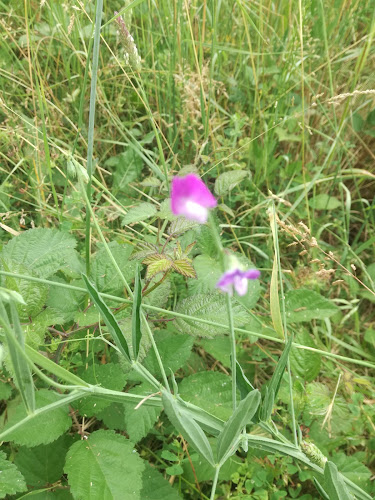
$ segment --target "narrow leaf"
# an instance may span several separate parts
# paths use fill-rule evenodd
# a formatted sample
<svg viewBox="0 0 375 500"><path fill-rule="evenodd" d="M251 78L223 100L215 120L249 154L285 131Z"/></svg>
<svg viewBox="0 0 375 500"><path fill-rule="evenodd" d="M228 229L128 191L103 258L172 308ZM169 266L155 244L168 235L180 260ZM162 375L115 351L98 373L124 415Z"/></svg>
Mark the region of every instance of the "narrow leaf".
<svg viewBox="0 0 375 500"><path fill-rule="evenodd" d="M271 278L270 293L270 309L272 322L275 330L279 337L283 339L285 338L282 323L280 308L279 300L278 283L278 277L277 258L275 253Z"/></svg>
<svg viewBox="0 0 375 500"><path fill-rule="evenodd" d="M344 481L343 476L339 472L336 465L329 461L325 464L324 473L325 483L328 495L330 500L353 500L354 498L352 494L349 491Z"/></svg>
<svg viewBox="0 0 375 500"><path fill-rule="evenodd" d="M278 393L282 378L287 362L289 354L292 344L293 340L293 336L291 335L278 362L274 373L270 382L266 387L266 391L262 406L261 417L262 421L267 421L270 417L272 413L273 405Z"/></svg>
<svg viewBox="0 0 375 500"><path fill-rule="evenodd" d="M82 277L91 299L95 305L99 310L114 340L116 345L128 362L131 362L131 358L128 345L119 325L118 324L114 316L110 310L100 297L98 292L92 284L88 279L86 275L82 274Z"/></svg>
<svg viewBox="0 0 375 500"><path fill-rule="evenodd" d="M240 391L241 399L245 399L249 392L250 392L255 389L254 388L245 375L239 362L236 359L236 382L238 390Z"/></svg>
<svg viewBox="0 0 375 500"><path fill-rule="evenodd" d="M189 415L184 408L172 394L166 391L162 391L162 399L165 411L171 423L176 428L198 453L202 455L213 467L214 465L214 459L212 450L207 438L201 428Z"/></svg>
<svg viewBox="0 0 375 500"><path fill-rule="evenodd" d="M140 315L141 311L142 289L141 285L140 272L139 264L137 264L135 278L135 282L133 302L132 317L132 343L133 349L134 359L138 358L140 344L142 335L141 330L141 319Z"/></svg>
<svg viewBox="0 0 375 500"><path fill-rule="evenodd" d="M313 478L314 484L317 490L324 500L330 500L330 499L326 492L322 486L319 482L314 476Z"/></svg>
<svg viewBox="0 0 375 500"><path fill-rule="evenodd" d="M218 439L217 454L218 462L221 463L227 459L229 455L233 454L235 451L236 442L242 430L250 421L255 414L261 401L261 396L258 390L252 390L239 404L228 421L226 423L223 430Z"/></svg>

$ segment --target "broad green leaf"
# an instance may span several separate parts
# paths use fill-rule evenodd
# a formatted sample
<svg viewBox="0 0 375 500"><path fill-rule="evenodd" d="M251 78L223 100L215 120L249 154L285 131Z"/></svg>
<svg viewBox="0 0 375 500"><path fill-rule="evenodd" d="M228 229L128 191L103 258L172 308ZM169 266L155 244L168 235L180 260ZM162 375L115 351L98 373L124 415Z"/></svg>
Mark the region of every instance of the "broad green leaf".
<svg viewBox="0 0 375 500"><path fill-rule="evenodd" d="M184 459L181 464L184 469L184 477L193 484L194 484L197 479L199 483L205 481L211 481L215 473L215 468L213 467L198 454L191 450L189 453L189 458ZM226 461L220 469L219 476L219 481L231 481L233 474L238 473L239 468L241 465L241 459L239 459L235 456L232 456ZM212 447L215 452L215 442L211 440Z"/></svg>
<svg viewBox="0 0 375 500"><path fill-rule="evenodd" d="M122 220L122 224L125 225L143 221L152 217L156 215L157 209L152 203L145 202L129 209L127 213Z"/></svg>
<svg viewBox="0 0 375 500"><path fill-rule="evenodd" d="M159 286L143 297L143 303L148 305L152 305L152 306L161 308L165 307L171 292L171 280L167 277ZM155 277L149 284L149 289L160 279Z"/></svg>
<svg viewBox="0 0 375 500"><path fill-rule="evenodd" d="M32 494L32 500L72 500L73 496L71 494L68 490L58 489L58 485L55 489L43 489L38 493L37 493L33 491Z"/></svg>
<svg viewBox="0 0 375 500"><path fill-rule="evenodd" d="M57 317L60 317L60 322L63 323L73 320L78 311L83 308L83 300L85 296L85 292L78 292L74 290L58 287L60 286L50 286L46 303L47 307L50 311L51 315L55 313ZM55 276L50 280L59 283L66 284L67 282L62 278ZM69 283L77 286L82 286L82 282L78 281ZM54 320L51 324L55 324L58 322Z"/></svg>
<svg viewBox="0 0 375 500"><path fill-rule="evenodd" d="M193 267L191 259L186 258L182 258L173 261L173 268L180 274L186 277L192 278L196 278L196 273L194 267Z"/></svg>
<svg viewBox="0 0 375 500"><path fill-rule="evenodd" d="M188 360L193 346L194 340L191 336L187 335L177 334L172 330L165 330L157 333L156 340L157 347L162 360L163 365L168 373L171 370L174 374ZM158 362L155 355L154 350L149 350L143 364L152 374L160 377L161 375Z"/></svg>
<svg viewBox="0 0 375 500"><path fill-rule="evenodd" d="M219 463L224 461L236 451L236 443L239 436L244 427L251 421L257 410L261 400L261 396L258 390L253 390L243 399L240 402L228 421L225 423L224 428L218 439L217 450L217 458Z"/></svg>
<svg viewBox="0 0 375 500"><path fill-rule="evenodd" d="M287 320L291 322L299 322L310 321L313 319L323 319L328 318L338 312L338 307L331 301L325 298L318 293L314 291L306 289L300 289L296 290L287 291L285 304Z"/></svg>
<svg viewBox="0 0 375 500"><path fill-rule="evenodd" d="M320 371L321 359L321 355L308 350L292 347L290 354L291 367L294 375L297 375L306 381L310 382L316 378ZM306 330L304 330L296 336L295 342L302 345L316 348L314 341Z"/></svg>
<svg viewBox="0 0 375 500"><path fill-rule="evenodd" d="M117 156L111 157L105 162L105 166L111 167L111 170L114 170L112 188L111 190L115 195L119 192L131 195L134 194L134 190L128 184L139 179L143 166L143 159L129 146L125 151Z"/></svg>
<svg viewBox="0 0 375 500"><path fill-rule="evenodd" d="M95 363L90 365L89 365L87 369L83 367L77 373L83 380L92 385L98 385L107 389L118 391L121 391L125 385L126 381L126 377L119 364L110 363L102 364ZM79 411L80 415L91 417L97 414L112 403L110 400L98 398L94 396L88 396L80 399L73 403L72 406Z"/></svg>
<svg viewBox="0 0 375 500"><path fill-rule="evenodd" d="M143 472L142 478L143 484L140 496L141 500L181 500L182 498L178 493L177 489L173 488L169 482L153 467L147 462L145 462L145 468Z"/></svg>
<svg viewBox="0 0 375 500"><path fill-rule="evenodd" d="M8 434L6 438L7 441L14 441L16 444L31 447L50 443L59 437L71 427L71 419L69 415L69 408L67 404L53 409L48 412L39 414L28 422L27 420L19 427ZM63 397L54 392L44 389L40 389L35 393L36 401L36 407L40 408L58 401ZM23 404L18 404L10 413L6 424L0 431L4 431L10 428L24 419L27 415L26 411Z"/></svg>
<svg viewBox="0 0 375 500"><path fill-rule="evenodd" d="M182 300L178 304L175 311L190 318L183 318L177 317L175 322L176 326L182 333L186 333L193 336L206 337L212 337L218 335L222 335L228 332L230 327L224 328L195 321L192 317L196 317L227 325L228 321L225 295L219 292L204 294L197 294ZM245 309L234 299L232 303L233 308L234 324L237 328L247 323L249 316Z"/></svg>
<svg viewBox="0 0 375 500"><path fill-rule="evenodd" d="M291 335L277 364L273 375L271 381L267 384L266 389L265 395L263 400L261 408L260 415L261 420L266 421L271 417L272 412L274 403L277 397L281 382L287 362L289 354L293 340L293 336Z"/></svg>
<svg viewBox="0 0 375 500"><path fill-rule="evenodd" d="M199 223L191 220L189 220L184 217L178 217L173 220L172 221L170 225L168 230L168 234L171 235L177 236L187 232L188 231L193 228L197 227Z"/></svg>
<svg viewBox="0 0 375 500"><path fill-rule="evenodd" d="M0 401L3 400L7 400L11 395L12 391L12 387L10 383L2 380L0 380Z"/></svg>
<svg viewBox="0 0 375 500"><path fill-rule="evenodd" d="M15 463L24 476L26 481L29 486L41 487L48 484L52 484L59 480L63 473L66 453L73 440L70 436L64 435L52 443L46 445L42 445L31 448L25 447L20 447L15 458Z"/></svg>
<svg viewBox="0 0 375 500"><path fill-rule="evenodd" d="M133 304L132 313L132 344L134 359L137 360L139 352L140 344L142 336L141 327L141 310L142 292L142 288L140 274L139 264L137 264L136 270L134 290Z"/></svg>
<svg viewBox="0 0 375 500"><path fill-rule="evenodd" d="M125 417L125 404L118 402L113 402L108 406L101 411L96 414L96 418L103 421L103 422L108 429L115 430L124 431L126 430ZM136 403L133 403L132 407L136 407Z"/></svg>
<svg viewBox="0 0 375 500"><path fill-rule="evenodd" d="M90 279L101 292L116 295L122 293L124 286L112 261L109 257L106 249L101 244L98 251L93 255L90 274ZM112 255L120 268L126 280L129 282L135 277L135 262L130 260L130 257L133 250L133 246L126 244L121 244L116 241L112 241L108 245Z"/></svg>
<svg viewBox="0 0 375 500"><path fill-rule="evenodd" d="M182 399L206 410L206 411L219 418L226 421L232 413L231 378L221 372L208 371L206 372L199 372L184 378L179 385L179 393Z"/></svg>
<svg viewBox="0 0 375 500"><path fill-rule="evenodd" d="M0 473L1 477L0 484L0 498L2 499L10 495L26 491L27 489L26 483L24 477L18 469L16 465L7 460L6 454L0 450Z"/></svg>
<svg viewBox="0 0 375 500"><path fill-rule="evenodd" d="M248 172L241 170L234 170L226 172L219 175L216 180L214 189L216 194L219 196L224 196L243 180L249 176Z"/></svg>
<svg viewBox="0 0 375 500"><path fill-rule="evenodd" d="M354 500L354 496L350 493L346 485L342 476L339 472L335 464L329 461L325 465L324 471L324 475L326 490L329 496L330 500Z"/></svg>
<svg viewBox="0 0 375 500"><path fill-rule="evenodd" d="M144 404L141 405L135 410L135 404L125 403L124 407L125 413L125 417L126 431L133 442L136 443L145 437L153 427L159 416L162 410L162 408L148 406ZM128 391L131 394L138 394L146 397L156 391L147 384L142 384L133 388Z"/></svg>
<svg viewBox="0 0 375 500"><path fill-rule="evenodd" d="M127 342L118 324L116 319L113 314L101 298L98 292L92 284L85 275L82 275L85 285L89 293L91 299L99 311L114 340L116 345L122 354L129 363L131 358Z"/></svg>
<svg viewBox="0 0 375 500"><path fill-rule="evenodd" d="M191 446L213 466L214 464L213 452L206 436L200 426L196 423L194 419L190 418L181 404L172 394L166 391L162 391L162 399L165 412L167 415L169 420L179 433L181 433Z"/></svg>
<svg viewBox="0 0 375 500"><path fill-rule="evenodd" d="M100 430L91 434L87 440L82 440L73 444L69 450L66 457L65 472L68 476L68 480L73 496L76 500L84 499L97 500L111 500L116 499L141 500L140 494L142 487L142 475L144 468L144 463L135 451L132 443L123 436L108 430Z"/></svg>
<svg viewBox="0 0 375 500"><path fill-rule="evenodd" d="M367 490L370 485L370 482L372 474L370 470L361 462L355 456L348 456L343 453L338 453L334 455L332 460L338 468L341 474L359 486Z"/></svg>
<svg viewBox="0 0 375 500"><path fill-rule="evenodd" d="M225 367L231 367L230 356L230 339L228 335L223 337L216 337L212 339L204 338L199 343L204 349L208 353L214 358L219 361Z"/></svg>
<svg viewBox="0 0 375 500"><path fill-rule="evenodd" d="M309 202L310 207L311 207L316 210L333 210L341 206L341 202L336 197L327 195L323 193L315 196L310 199Z"/></svg>

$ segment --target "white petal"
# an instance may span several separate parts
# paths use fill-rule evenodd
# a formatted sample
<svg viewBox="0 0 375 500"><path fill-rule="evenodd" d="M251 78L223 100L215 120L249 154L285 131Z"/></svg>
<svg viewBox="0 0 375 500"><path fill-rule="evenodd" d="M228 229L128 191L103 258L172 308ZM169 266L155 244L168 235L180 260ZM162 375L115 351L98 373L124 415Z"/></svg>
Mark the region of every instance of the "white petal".
<svg viewBox="0 0 375 500"><path fill-rule="evenodd" d="M238 276L236 276L234 280L234 287L239 296L243 296L246 294L248 287L248 281L246 278Z"/></svg>
<svg viewBox="0 0 375 500"><path fill-rule="evenodd" d="M191 220L195 220L201 223L205 223L207 221L208 215L208 209L199 204L195 202L190 201L186 201L183 214L187 218Z"/></svg>

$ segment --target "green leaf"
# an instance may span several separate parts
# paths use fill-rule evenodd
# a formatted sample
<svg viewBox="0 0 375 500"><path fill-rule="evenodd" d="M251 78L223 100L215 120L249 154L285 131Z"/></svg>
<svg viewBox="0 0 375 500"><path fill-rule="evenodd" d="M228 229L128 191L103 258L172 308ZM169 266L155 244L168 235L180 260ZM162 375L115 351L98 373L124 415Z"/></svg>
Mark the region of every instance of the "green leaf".
<svg viewBox="0 0 375 500"><path fill-rule="evenodd" d="M107 251L102 244L93 256L91 265L90 278L95 285L95 287L103 293L117 295L121 293L124 287L123 283L119 278L118 272L114 266L113 262L109 257ZM116 241L111 241L108 246L114 259L120 268L127 282L129 282L135 277L135 262L130 260L130 257L133 250L133 246L126 244L121 244Z"/></svg>
<svg viewBox="0 0 375 500"><path fill-rule="evenodd" d="M245 375L239 362L236 359L236 381L237 387L240 392L241 396L241 399L245 399L247 396L254 388Z"/></svg>
<svg viewBox="0 0 375 500"><path fill-rule="evenodd" d="M162 399L165 412L173 426L177 429L195 450L207 460L212 465L214 465L214 460L212 450L207 438L201 428L195 420L191 418L179 401L170 393L166 391L162 391Z"/></svg>
<svg viewBox="0 0 375 500"><path fill-rule="evenodd" d="M173 267L177 272L186 277L192 278L196 278L196 273L194 267L193 267L191 259L186 258L183 258L173 261Z"/></svg>
<svg viewBox="0 0 375 500"><path fill-rule="evenodd" d="M189 220L184 217L178 217L173 220L172 221L170 225L168 230L168 234L171 235L177 236L182 234L185 233L193 228L197 227L199 223L191 220Z"/></svg>
<svg viewBox="0 0 375 500"><path fill-rule="evenodd" d="M299 322L310 321L313 319L323 319L328 318L338 312L338 307L331 301L325 298L315 291L305 289L287 291L285 304L287 320L291 322Z"/></svg>
<svg viewBox="0 0 375 500"><path fill-rule="evenodd" d="M176 308L176 312L192 317L196 317L223 324L228 322L226 306L226 299L224 295L219 292L205 294L197 294L182 300L178 304ZM223 328L198 322L193 319L183 318L177 317L175 322L176 326L182 333L186 333L193 336L208 337L212 337L216 335L222 335L228 332L230 328ZM232 302L234 322L235 327L239 327L245 324L248 320L249 316L245 309L234 298Z"/></svg>
<svg viewBox="0 0 375 500"><path fill-rule="evenodd" d="M292 347L290 354L291 367L294 375L297 375L310 383L320 373L321 359L321 355L308 350ZM296 336L295 342L302 345L310 347L316 347L315 343L307 331L304 330Z"/></svg>
<svg viewBox="0 0 375 500"><path fill-rule="evenodd" d="M221 173L217 178L215 182L215 186L214 188L215 192L218 196L222 196L226 194L230 191L243 180L248 176L248 172L241 170L232 170L232 171Z"/></svg>
<svg viewBox="0 0 375 500"><path fill-rule="evenodd" d="M258 390L253 390L243 399L240 402L230 418L226 423L223 430L218 439L217 450L217 458L219 463L224 462L231 455L235 453L236 449L237 440L244 427L251 421L257 410L261 400L261 396Z"/></svg>
<svg viewBox="0 0 375 500"><path fill-rule="evenodd" d="M335 197L323 193L315 196L309 200L309 204L313 209L318 210L333 210L341 206L341 202Z"/></svg>
<svg viewBox="0 0 375 500"><path fill-rule="evenodd" d="M50 286L47 299L46 304L51 314L55 313L61 323L68 322L73 320L78 311L83 307L83 300L85 296L85 293L57 286ZM51 281L64 284L68 283L64 279L54 276ZM82 282L77 280L70 282L71 285L82 286ZM48 324L55 324L56 321L51 322Z"/></svg>
<svg viewBox="0 0 375 500"><path fill-rule="evenodd" d="M336 453L332 459L340 471L341 474L359 486L367 490L370 485L370 482L372 474L370 470L354 456L348 456L343 453Z"/></svg>
<svg viewBox="0 0 375 500"><path fill-rule="evenodd" d="M48 412L36 415L29 423L27 420L19 427L8 434L7 441L13 441L17 444L30 447L46 444L50 443L54 441L71 427L71 419L69 415L69 409L68 405L64 405L51 410ZM36 401L36 407L40 408L60 400L61 396L54 392L46 389L41 389L35 393ZM23 404L19 404L9 412L9 417L6 424L1 430L5 431L26 418L27 414Z"/></svg>
<svg viewBox="0 0 375 500"><path fill-rule="evenodd" d="M10 383L2 380L0 380L0 401L3 400L7 400L11 395L12 391L12 387Z"/></svg>
<svg viewBox="0 0 375 500"><path fill-rule="evenodd" d="M75 253L76 239L67 233L55 229L41 228L28 230L13 238L4 248L1 255L6 262L12 261L30 270L39 277L46 278L54 274L61 269L70 267L70 261L76 259L76 251Z"/></svg>
<svg viewBox="0 0 375 500"><path fill-rule="evenodd" d="M132 345L134 357L137 360L139 352L140 344L142 336L141 327L141 312L142 290L139 265L138 263L136 269L134 292L132 314Z"/></svg>
<svg viewBox="0 0 375 500"><path fill-rule="evenodd" d="M206 410L206 411L219 418L226 421L232 413L232 405L231 378L220 372L207 371L197 373L184 378L179 385L179 393L182 399Z"/></svg>
<svg viewBox="0 0 375 500"><path fill-rule="evenodd" d="M144 463L135 451L132 444L123 436L108 430L100 430L93 433L86 440L75 442L68 451L64 470L67 475L72 494L75 499L106 500L118 499L141 500L140 494L142 487L142 473L144 469Z"/></svg>
<svg viewBox="0 0 375 500"><path fill-rule="evenodd" d="M150 280L159 273L168 271L173 265L173 261L167 256L163 254L152 254L142 261L149 267L147 267L146 280Z"/></svg>
<svg viewBox="0 0 375 500"><path fill-rule="evenodd" d="M81 368L77 373L83 380L92 385L99 385L104 388L116 391L121 391L125 385L126 381L126 377L119 364L110 363L102 364L95 363L90 365L89 365L87 369ZM72 404L73 407L78 410L81 415L91 417L96 415L111 404L111 400L103 399L93 396L86 396Z"/></svg>
<svg viewBox="0 0 375 500"><path fill-rule="evenodd" d="M113 314L101 298L98 292L92 284L85 275L82 275L85 285L89 293L91 299L99 311L114 340L116 345L122 354L129 363L131 359L130 354L127 342Z"/></svg>
<svg viewBox="0 0 375 500"><path fill-rule="evenodd" d="M165 469L167 474L172 476L177 475L182 475L184 471L180 464L173 464L173 465Z"/></svg>
<svg viewBox="0 0 375 500"><path fill-rule="evenodd" d="M178 493L171 485L154 467L150 466L148 462L145 462L145 467L142 478L143 484L140 496L141 500L181 500L182 498Z"/></svg>
<svg viewBox="0 0 375 500"><path fill-rule="evenodd" d="M164 308L167 302L171 292L171 281L166 277L157 287L145 296L143 298L143 304L151 305L155 307ZM158 277L151 280L149 287L150 288L158 281Z"/></svg>
<svg viewBox="0 0 375 500"><path fill-rule="evenodd" d="M339 472L335 464L329 461L325 465L324 471L324 475L326 490L329 496L330 500L354 500L354 496L350 493L346 485L342 476Z"/></svg>
<svg viewBox="0 0 375 500"><path fill-rule="evenodd" d="M145 437L153 427L159 416L162 410L162 408L148 406L144 404L135 409L135 404L126 403L124 406L125 412L125 416L126 430L131 440L136 443ZM154 392L148 384L142 384L133 388L128 391L131 394L135 394L144 395L145 398Z"/></svg>
<svg viewBox="0 0 375 500"><path fill-rule="evenodd" d="M31 448L25 447L20 447L15 458L15 463L25 478L29 486L41 487L48 484L52 484L59 480L63 473L66 453L73 440L67 434L52 443Z"/></svg>
<svg viewBox="0 0 375 500"><path fill-rule="evenodd" d="M0 450L0 472L1 476L0 487L0 499L4 498L8 495L13 495L17 493L23 492L27 490L27 487L24 478L21 473L15 465L7 460L6 454Z"/></svg>
<svg viewBox="0 0 375 500"><path fill-rule="evenodd" d="M173 331L165 330L164 331L160 331L156 337L156 342L163 365L167 371L171 370L174 373L183 366L190 356L194 341L192 337L188 335L177 334ZM152 374L160 377L161 375L159 365L155 355L154 350L150 350L143 362L144 367L148 369Z"/></svg>
<svg viewBox="0 0 375 500"><path fill-rule="evenodd" d="M122 225L126 225L134 223L143 221L152 217L157 213L157 209L152 203L144 202L134 207L130 208L126 215L122 218Z"/></svg>
<svg viewBox="0 0 375 500"><path fill-rule="evenodd" d="M266 421L269 419L272 413L274 403L277 397L281 382L285 369L293 340L293 336L291 335L278 362L271 380L267 385L265 394L261 409L260 416L261 420Z"/></svg>

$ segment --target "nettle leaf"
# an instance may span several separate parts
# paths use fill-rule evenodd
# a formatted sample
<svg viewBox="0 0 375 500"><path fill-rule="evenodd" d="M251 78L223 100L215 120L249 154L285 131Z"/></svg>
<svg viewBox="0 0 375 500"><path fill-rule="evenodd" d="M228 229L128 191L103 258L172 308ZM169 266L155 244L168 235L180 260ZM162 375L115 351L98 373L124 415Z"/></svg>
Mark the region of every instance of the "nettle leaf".
<svg viewBox="0 0 375 500"><path fill-rule="evenodd" d="M315 291L305 289L287 291L285 303L287 320L291 322L299 322L310 321L313 319L323 319L328 318L339 311L338 307L331 301L325 298Z"/></svg>
<svg viewBox="0 0 375 500"><path fill-rule="evenodd" d="M191 336L184 334L177 334L168 330L163 330L158 332L155 338L157 346L163 365L167 371L171 371L174 373L183 366L190 356L194 341L194 340ZM160 377L161 375L159 365L156 358L154 350L150 350L142 363L152 374Z"/></svg>
<svg viewBox="0 0 375 500"><path fill-rule="evenodd" d="M186 232L198 226L199 224L200 223L190 220L189 220L184 217L178 217L172 221L170 225L168 230L168 234L171 235L177 236Z"/></svg>
<svg viewBox="0 0 375 500"><path fill-rule="evenodd" d="M28 485L31 486L41 487L48 484L52 484L59 480L63 473L66 452L71 445L73 440L70 436L64 435L52 443L31 448L25 447L20 447L15 458L15 463L25 478Z"/></svg>
<svg viewBox="0 0 375 500"><path fill-rule="evenodd" d="M316 378L320 371L321 361L321 355L308 350L292 347L290 355L291 367L294 375L298 375L303 379L310 382ZM310 347L316 347L315 343L312 338L306 330L304 330L296 336L295 342L302 345Z"/></svg>
<svg viewBox="0 0 375 500"><path fill-rule="evenodd" d="M209 371L207 372L199 372L184 378L179 385L179 393L182 399L204 409L208 412L221 419L226 421L232 415L232 405L231 378L220 372L215 372Z"/></svg>
<svg viewBox="0 0 375 500"><path fill-rule="evenodd" d="M343 453L336 453L332 459L338 468L341 474L368 492L367 488L370 487L370 481L372 474L370 470L354 456L348 456Z"/></svg>
<svg viewBox="0 0 375 500"><path fill-rule="evenodd" d="M123 436L109 430L100 430L93 433L85 440L74 443L68 451L64 470L67 475L72 494L75 499L110 500L117 498L125 498L129 500L141 500L140 494L142 487L142 475L145 465L143 461L135 451L132 443Z"/></svg>
<svg viewBox="0 0 375 500"><path fill-rule="evenodd" d="M159 416L162 410L162 406L161 408L142 405L135 409L135 404L131 404L125 403L124 406L126 431L133 442L136 443L145 437L153 427ZM146 397L156 391L147 384L141 384L129 390L128 393L142 395Z"/></svg>
<svg viewBox="0 0 375 500"><path fill-rule="evenodd" d="M146 220L156 215L157 209L152 203L145 202L129 209L127 213L122 220L122 225L126 225Z"/></svg>
<svg viewBox="0 0 375 500"><path fill-rule="evenodd" d="M0 499L4 498L8 495L14 495L14 494L26 491L27 489L26 483L24 477L18 469L16 465L7 460L6 454L0 450L0 472L1 476L0 485Z"/></svg>
<svg viewBox="0 0 375 500"><path fill-rule="evenodd" d="M156 288L142 298L144 304L151 305L155 307L163 308L166 304L171 293L171 282L169 278L166 278L163 282L159 284ZM161 278L156 278L154 277L151 281L149 285L149 289Z"/></svg>
<svg viewBox="0 0 375 500"><path fill-rule="evenodd" d="M58 287L60 286L51 286L49 290L48 297L46 304L48 308L52 310L60 319L61 323L67 322L73 320L78 311L82 308L85 292L78 292L74 290ZM66 284L67 282L60 277L54 276L51 280L58 283ZM70 283L74 286L81 286L82 282L77 280ZM57 323L55 320L53 324Z"/></svg>
<svg viewBox="0 0 375 500"><path fill-rule="evenodd" d="M54 441L71 427L71 419L69 415L69 408L67 404L38 415L31 420L26 422L11 432L7 437L7 441L14 441L16 444L31 447L50 443ZM41 389L35 393L36 404L36 408L40 408L58 401L61 397L55 392L45 389ZM9 414L9 418L6 424L1 430L6 430L13 426L25 418L27 414L23 404L19 403Z"/></svg>
<svg viewBox="0 0 375 500"><path fill-rule="evenodd" d="M107 389L118 391L121 391L125 385L126 381L126 377L119 364L112 363L102 364L95 363L88 366L87 370L83 367L77 371L77 375L85 381L93 385L99 385ZM98 414L105 408L111 404L110 400L101 399L94 396L88 396L71 404L81 415L91 417Z"/></svg>
<svg viewBox="0 0 375 500"><path fill-rule="evenodd" d="M191 259L185 258L181 258L183 259L178 259L173 261L173 268L180 274L181 274L186 277L192 278L196 278L196 273L194 267L193 267Z"/></svg>
<svg viewBox="0 0 375 500"><path fill-rule="evenodd" d="M172 487L170 483L153 467L147 462L145 462L145 467L142 478L143 482L143 486L141 492L140 498L143 500L181 500L182 498L178 493L178 491Z"/></svg>
<svg viewBox="0 0 375 500"><path fill-rule="evenodd" d="M123 290L123 284L113 263L109 257L106 249L101 245L98 250L94 255L92 260L90 276L91 280L95 283L96 287L101 293L105 293L117 295ZM108 245L112 255L120 268L125 278L129 282L135 277L135 262L130 260L130 256L133 250L133 246L126 244L120 244L116 241L112 241Z"/></svg>
<svg viewBox="0 0 375 500"><path fill-rule="evenodd" d="M147 258L143 260L143 264L145 264L149 267L147 267L146 279L150 281L153 277L162 272L165 272L172 268L173 262L167 255L161 254L156 253L147 257Z"/></svg>
<svg viewBox="0 0 375 500"><path fill-rule="evenodd" d="M192 317L195 317L227 325L228 321L226 299L224 295L218 292L205 294L197 294L182 300L178 304L176 308L176 312L192 318L183 318L177 317L175 324L177 329L182 332L193 336L206 337L213 337L217 335L223 335L229 331L229 328L223 328L194 320ZM235 327L240 327L248 322L249 316L245 309L236 299L232 299L232 303L234 322Z"/></svg>
<svg viewBox="0 0 375 500"><path fill-rule="evenodd" d="M70 267L70 260L76 260L77 253L75 252L76 242L75 238L67 233L55 229L41 228L26 230L18 236L13 238L4 248L1 255L6 262L11 261L27 268L41 278L47 278L63 268Z"/></svg>
<svg viewBox="0 0 375 500"><path fill-rule="evenodd" d="M244 179L249 176L248 172L241 170L232 170L234 171L224 172L218 176L215 182L215 189L214 187L215 192L218 196L222 196L226 194L230 191Z"/></svg>

